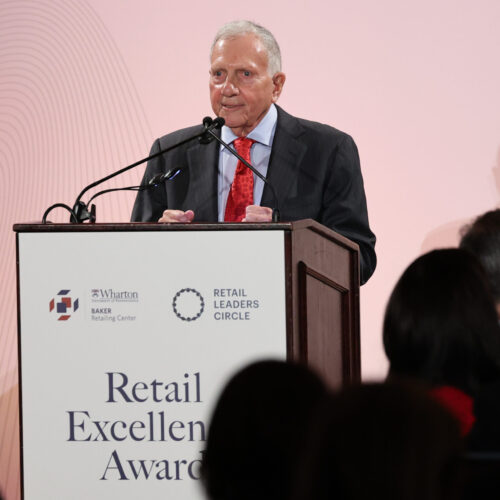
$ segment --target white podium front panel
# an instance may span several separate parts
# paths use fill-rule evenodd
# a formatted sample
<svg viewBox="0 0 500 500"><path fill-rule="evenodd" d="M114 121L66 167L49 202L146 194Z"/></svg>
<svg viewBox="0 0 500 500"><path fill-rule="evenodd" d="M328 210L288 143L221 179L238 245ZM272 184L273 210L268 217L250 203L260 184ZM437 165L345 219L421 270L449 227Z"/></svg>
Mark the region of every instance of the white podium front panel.
<svg viewBox="0 0 500 500"><path fill-rule="evenodd" d="M234 371L257 358L286 358L284 231L231 231L183 232L18 233L23 459L23 487L25 500L64 499L202 499L198 470L212 408L223 385Z"/></svg>

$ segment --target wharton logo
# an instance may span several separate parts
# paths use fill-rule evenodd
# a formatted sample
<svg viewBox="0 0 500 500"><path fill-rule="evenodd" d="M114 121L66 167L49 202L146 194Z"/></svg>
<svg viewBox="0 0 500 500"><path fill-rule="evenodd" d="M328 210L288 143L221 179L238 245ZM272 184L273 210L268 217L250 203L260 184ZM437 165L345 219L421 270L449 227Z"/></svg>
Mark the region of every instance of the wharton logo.
<svg viewBox="0 0 500 500"><path fill-rule="evenodd" d="M182 320L190 322L199 318L203 313L205 306L204 298L202 296L197 290L190 288L183 288L175 294L172 304L173 310L177 317Z"/></svg>
<svg viewBox="0 0 500 500"><path fill-rule="evenodd" d="M91 302L119 302L126 303L139 302L139 293L136 291L118 290L110 288L95 288L90 290Z"/></svg>
<svg viewBox="0 0 500 500"><path fill-rule="evenodd" d="M70 290L68 289L64 289L59 291L56 297L51 299L49 303L49 311L51 314L54 310L58 314L60 314L57 321L66 321L71 317L71 313L73 313L77 311L79 307L79 298L73 299L69 296Z"/></svg>

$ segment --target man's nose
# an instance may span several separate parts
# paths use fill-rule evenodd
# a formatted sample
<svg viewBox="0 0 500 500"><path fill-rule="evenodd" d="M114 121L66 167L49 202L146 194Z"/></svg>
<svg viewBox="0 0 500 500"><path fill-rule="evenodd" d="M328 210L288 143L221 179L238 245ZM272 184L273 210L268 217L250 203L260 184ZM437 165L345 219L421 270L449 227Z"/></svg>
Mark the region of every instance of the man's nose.
<svg viewBox="0 0 500 500"><path fill-rule="evenodd" d="M234 77L228 76L225 81L222 90L223 95L227 97L231 96L236 95L238 94L239 90L237 86L234 81Z"/></svg>

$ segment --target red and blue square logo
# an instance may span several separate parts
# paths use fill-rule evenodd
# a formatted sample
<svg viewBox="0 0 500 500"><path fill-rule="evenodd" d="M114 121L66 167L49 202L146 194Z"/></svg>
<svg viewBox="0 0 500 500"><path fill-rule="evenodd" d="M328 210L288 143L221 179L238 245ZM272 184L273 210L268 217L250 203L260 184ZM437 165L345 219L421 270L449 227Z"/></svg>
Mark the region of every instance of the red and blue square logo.
<svg viewBox="0 0 500 500"><path fill-rule="evenodd" d="M70 295L70 289L64 289L59 291L56 297L51 299L49 303L49 312L55 312L60 315L57 320L62 321L68 320L71 316L71 314L77 311L79 307L79 298L73 299Z"/></svg>

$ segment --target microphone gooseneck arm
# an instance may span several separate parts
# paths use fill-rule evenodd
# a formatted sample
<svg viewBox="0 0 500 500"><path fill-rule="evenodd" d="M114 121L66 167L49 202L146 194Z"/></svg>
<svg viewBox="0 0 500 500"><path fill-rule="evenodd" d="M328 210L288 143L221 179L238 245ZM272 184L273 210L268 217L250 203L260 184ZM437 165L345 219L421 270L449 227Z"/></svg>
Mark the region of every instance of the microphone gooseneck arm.
<svg viewBox="0 0 500 500"><path fill-rule="evenodd" d="M79 194L73 206L70 222L81 223L88 219L94 222L92 213L88 209L88 205L81 201L82 196L90 189L112 178L168 152L185 144L195 139L199 139L201 143L205 144L211 141L212 137L206 134L216 128L220 128L223 123L222 119L217 119L213 120L209 117L203 118L203 130L200 132L156 153L149 156L123 168L96 181L85 187ZM129 188L119 188L101 191L92 197L92 199L99 195L116 190L142 190L142 186L134 186ZM176 174L175 172L168 178L173 178ZM170 171L165 174L160 175L168 175ZM167 178L162 180L169 180Z"/></svg>

